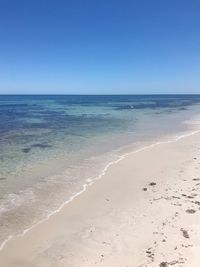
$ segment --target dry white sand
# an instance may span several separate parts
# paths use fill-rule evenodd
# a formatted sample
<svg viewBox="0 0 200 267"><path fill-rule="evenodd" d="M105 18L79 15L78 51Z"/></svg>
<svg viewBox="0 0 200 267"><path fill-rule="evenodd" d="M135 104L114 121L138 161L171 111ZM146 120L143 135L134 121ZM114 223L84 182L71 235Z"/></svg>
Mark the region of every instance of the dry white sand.
<svg viewBox="0 0 200 267"><path fill-rule="evenodd" d="M200 133L184 138L176 142L161 144L131 155L114 165L110 166L105 175L91 186L82 194L49 219L28 232L22 237L16 237L9 241L0 253L0 267L84 267L88 266L119 267L142 267L146 266L153 267L179 266L200 267Z"/></svg>

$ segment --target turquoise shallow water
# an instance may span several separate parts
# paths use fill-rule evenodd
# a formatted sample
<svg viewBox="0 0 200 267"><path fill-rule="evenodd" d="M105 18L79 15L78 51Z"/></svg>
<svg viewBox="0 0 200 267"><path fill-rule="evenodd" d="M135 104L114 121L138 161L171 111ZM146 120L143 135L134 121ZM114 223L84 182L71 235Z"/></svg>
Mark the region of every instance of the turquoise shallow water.
<svg viewBox="0 0 200 267"><path fill-rule="evenodd" d="M132 148L140 146L144 142L153 142L166 135L176 134L189 129L185 121L191 121L193 117L199 114L200 108L200 96L192 96L170 95L168 96L0 96L0 230L0 242L6 239L9 235L19 233L26 229L57 209L60 205L82 190L85 183L99 175L108 163L117 159L128 146Z"/></svg>

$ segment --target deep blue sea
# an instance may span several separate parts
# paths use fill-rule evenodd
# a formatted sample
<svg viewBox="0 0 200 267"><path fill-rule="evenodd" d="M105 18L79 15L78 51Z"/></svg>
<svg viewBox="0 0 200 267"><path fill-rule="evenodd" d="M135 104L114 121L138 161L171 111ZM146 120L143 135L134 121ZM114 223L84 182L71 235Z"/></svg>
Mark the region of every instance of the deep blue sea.
<svg viewBox="0 0 200 267"><path fill-rule="evenodd" d="M157 95L153 96L147 95L84 96L78 95L60 96L18 96L0 96L0 244L10 235L20 233L59 208L61 204L67 201L83 189L83 185L87 184L100 174L109 162L117 160L124 153L149 143L188 131L198 124L200 111L200 95Z"/></svg>

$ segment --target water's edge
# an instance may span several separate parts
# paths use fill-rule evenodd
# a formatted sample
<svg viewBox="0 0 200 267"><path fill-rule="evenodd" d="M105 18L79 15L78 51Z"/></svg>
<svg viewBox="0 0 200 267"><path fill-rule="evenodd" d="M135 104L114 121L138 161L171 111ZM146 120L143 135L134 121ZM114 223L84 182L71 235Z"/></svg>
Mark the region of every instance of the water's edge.
<svg viewBox="0 0 200 267"><path fill-rule="evenodd" d="M52 212L47 216L43 219L39 221L23 231L22 233L14 235L9 235L7 239L4 240L0 246L0 251L2 251L9 241L16 237L21 237L25 235L28 232L42 223L46 221L51 217L62 210L66 205L70 203L73 199L77 197L81 194L86 191L87 187L91 186L97 180L101 179L105 174L109 167L116 164L127 157L133 154L135 154L154 147L159 145L171 143L176 142L184 138L186 138L196 134L200 133L200 130L193 130L193 131L178 135L179 136L174 136L174 135L169 138L171 138L170 140L158 141L153 143L149 145L144 146L138 149L125 153L122 155L117 158L119 159L110 162L104 167L100 174L93 178L89 178L87 179L85 184L83 184L82 188L83 189L78 192L72 196L66 201L59 206L56 210Z"/></svg>

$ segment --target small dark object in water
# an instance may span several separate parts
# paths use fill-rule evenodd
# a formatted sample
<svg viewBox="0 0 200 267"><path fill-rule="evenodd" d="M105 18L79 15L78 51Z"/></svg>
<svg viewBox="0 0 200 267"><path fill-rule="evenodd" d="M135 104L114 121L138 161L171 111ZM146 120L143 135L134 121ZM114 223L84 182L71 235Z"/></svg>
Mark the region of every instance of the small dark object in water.
<svg viewBox="0 0 200 267"><path fill-rule="evenodd" d="M39 144L34 144L30 146L32 147L22 149L23 152L25 153L29 153L30 152L32 148L37 148L44 149L49 148L52 146L47 144L43 144L37 143Z"/></svg>
<svg viewBox="0 0 200 267"><path fill-rule="evenodd" d="M192 159L196 160L198 158L195 157Z"/></svg>
<svg viewBox="0 0 200 267"><path fill-rule="evenodd" d="M200 178L193 178L193 181L199 181L200 179Z"/></svg>
<svg viewBox="0 0 200 267"><path fill-rule="evenodd" d="M4 177L0 177L1 182L2 181L7 179Z"/></svg>
<svg viewBox="0 0 200 267"><path fill-rule="evenodd" d="M154 182L149 183L150 186L155 186L157 184Z"/></svg>
<svg viewBox="0 0 200 267"><path fill-rule="evenodd" d="M143 188L143 191L147 191L147 188Z"/></svg>
<svg viewBox="0 0 200 267"><path fill-rule="evenodd" d="M182 228L181 227L181 231L184 237L188 239L189 237L189 235L187 231Z"/></svg>
<svg viewBox="0 0 200 267"><path fill-rule="evenodd" d="M29 153L31 149L32 148L25 148L21 150L23 151L21 152L28 153Z"/></svg>
<svg viewBox="0 0 200 267"><path fill-rule="evenodd" d="M39 144L33 144L32 147L36 148L40 148L43 149L51 147L52 146L47 144L43 144L37 143Z"/></svg>
<svg viewBox="0 0 200 267"><path fill-rule="evenodd" d="M194 203L200 206L200 201L195 201Z"/></svg>
<svg viewBox="0 0 200 267"><path fill-rule="evenodd" d="M190 214L194 214L196 211L193 209L187 209L186 212Z"/></svg>
<svg viewBox="0 0 200 267"><path fill-rule="evenodd" d="M166 262L162 262L158 265L161 267L167 267L168 265L168 263Z"/></svg>

